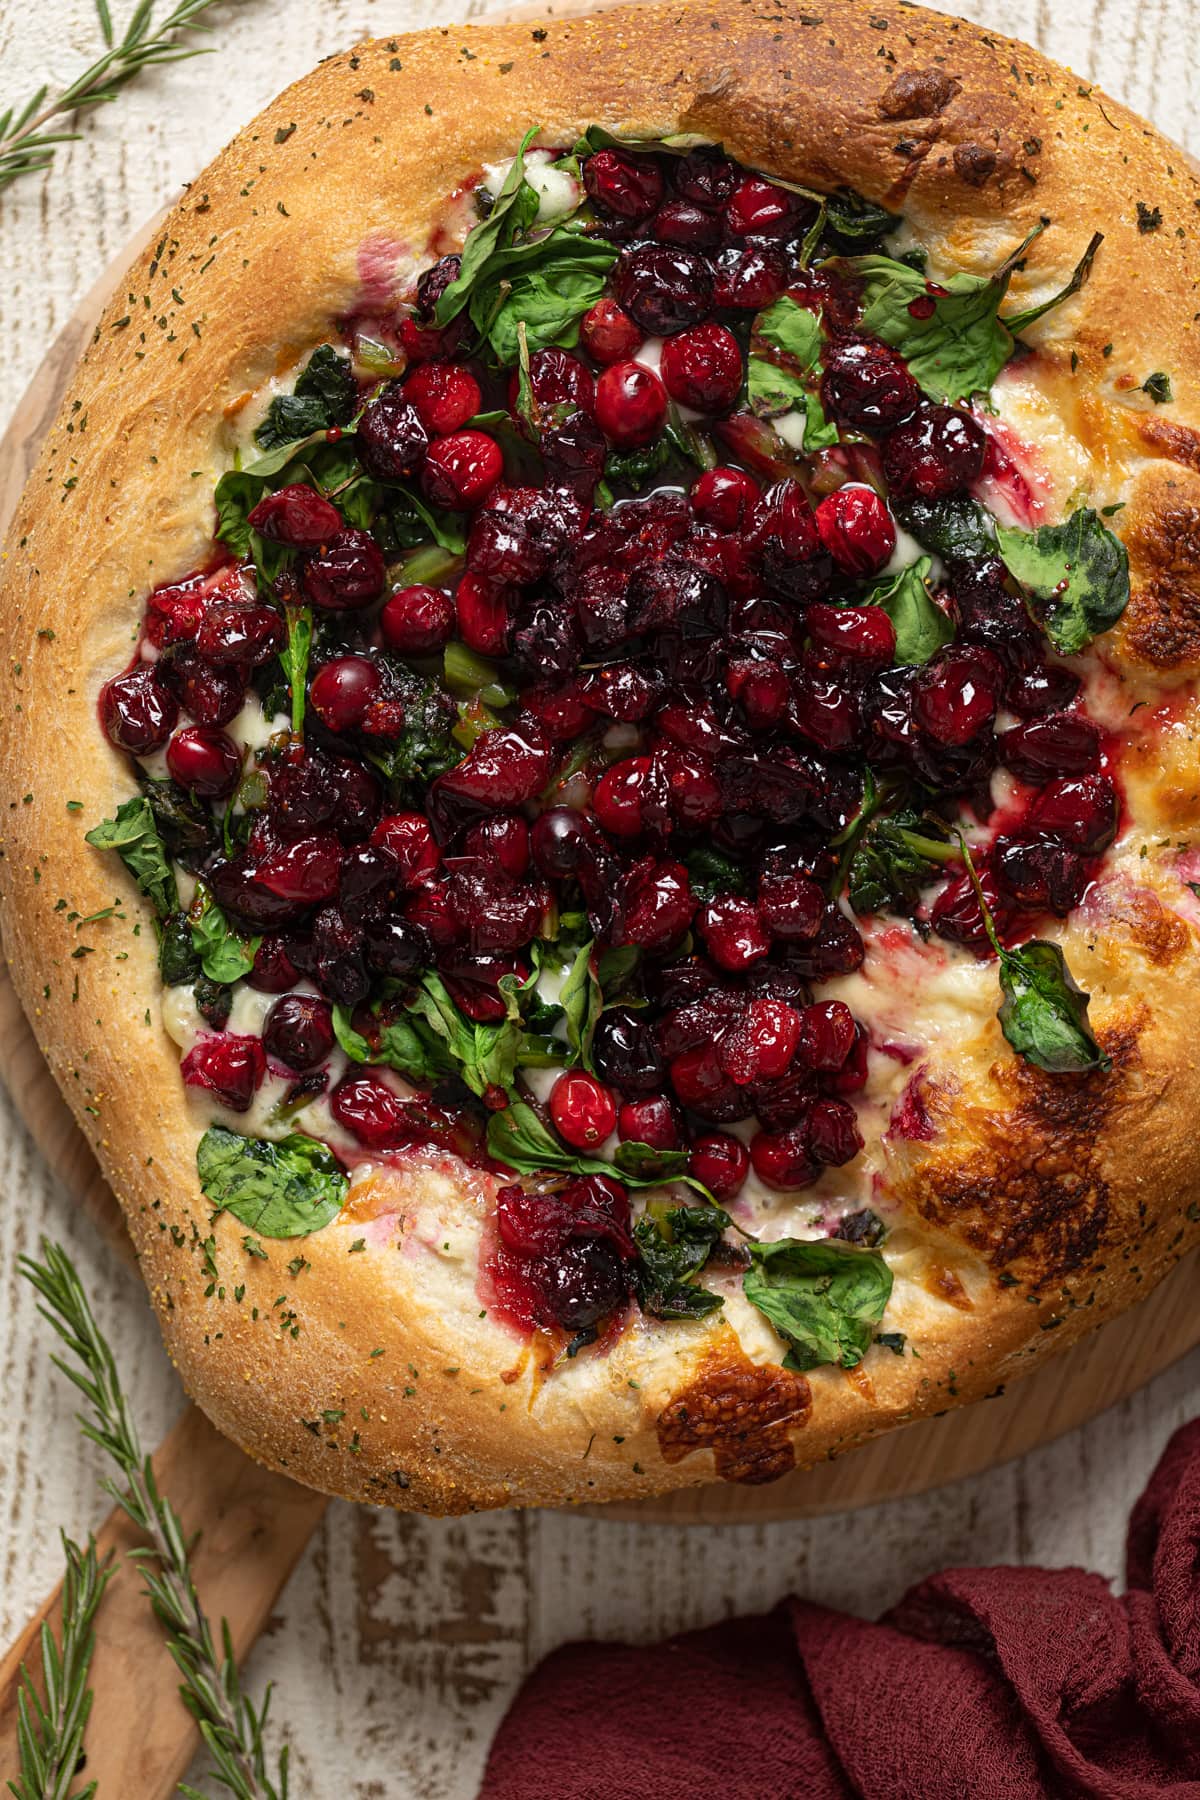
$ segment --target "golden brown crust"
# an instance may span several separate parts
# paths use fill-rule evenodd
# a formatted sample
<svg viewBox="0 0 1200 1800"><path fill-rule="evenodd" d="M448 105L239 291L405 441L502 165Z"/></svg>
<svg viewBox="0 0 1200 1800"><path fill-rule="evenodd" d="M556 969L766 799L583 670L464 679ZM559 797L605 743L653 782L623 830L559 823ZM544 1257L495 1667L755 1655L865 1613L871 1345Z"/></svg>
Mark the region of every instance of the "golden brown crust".
<svg viewBox="0 0 1200 1800"><path fill-rule="evenodd" d="M1150 842L1143 858L1134 840L1065 939L1116 1065L1114 1076L1053 1082L1013 1062L987 1005L929 1057L933 1141L889 1145L899 1223L889 1250L921 1362L876 1349L851 1377L825 1368L804 1384L728 1353L729 1326L632 1327L611 1353L553 1371L479 1314L473 1274L441 1247L444 1230L477 1232L484 1195L438 1163L367 1177L343 1218L301 1246L270 1245L270 1262L247 1256L232 1218L211 1220L194 1175L196 1130L160 1020L152 925L118 870L82 847L82 832L130 791L130 774L95 727L97 689L128 657L146 589L195 565L207 545L227 408L298 358L390 263L426 256L429 220L466 172L508 154L530 122L560 144L594 121L633 133L698 132L772 174L824 187L848 184L909 214L917 234L947 266L990 267L1046 214L1051 222L1013 295L1048 293L1065 280L1094 228L1107 240L1085 292L1029 333L1092 470L1096 501L1127 503L1115 523L1131 548L1135 599L1105 656L1128 698L1200 667L1196 182L1180 153L1137 118L1027 48L925 10L828 0L816 12L759 0L731 7L690 0L570 21L434 32L369 44L324 64L252 123L193 185L105 313L29 486L7 549L1 614L9 669L2 759L3 933L15 980L53 1070L121 1198L171 1354L201 1406L251 1453L307 1482L363 1499L435 1510L639 1495L710 1478L734 1390L754 1386L759 1444L809 1463L897 1423L985 1393L1144 1292L1197 1235L1200 1081L1186 996L1200 971L1196 910L1157 838L1191 827L1200 779L1189 729L1127 751L1128 796ZM1175 401L1156 409L1140 385L1153 369L1169 371ZM700 1404L694 1444L680 1414Z"/></svg>

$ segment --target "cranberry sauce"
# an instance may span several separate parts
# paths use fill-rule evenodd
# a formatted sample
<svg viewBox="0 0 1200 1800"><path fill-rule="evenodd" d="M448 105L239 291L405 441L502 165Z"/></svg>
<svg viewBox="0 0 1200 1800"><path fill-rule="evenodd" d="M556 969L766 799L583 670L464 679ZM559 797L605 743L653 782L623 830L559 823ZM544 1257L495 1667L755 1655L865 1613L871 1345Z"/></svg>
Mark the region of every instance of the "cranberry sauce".
<svg viewBox="0 0 1200 1800"><path fill-rule="evenodd" d="M956 848L955 825L971 826L980 885L1003 936L1076 906L1117 826L1118 798L1099 734L996 553L963 545L907 571L896 544L994 473L995 453L969 407L928 398L902 356L863 328L861 287L815 203L702 148L683 155L611 149L532 161L521 230L540 194L545 274L466 293L460 254L441 254L405 297L347 322L344 349L323 346L257 429L266 457L219 491L224 563L149 596L139 659L103 689L100 720L111 741L137 759L166 755L148 792L167 850L253 959L243 985L265 997L258 1031L232 1029L228 994L184 955L167 980L191 983L207 1026L183 1059L184 1079L245 1114L269 1072L370 1156L431 1143L527 1176L502 1175L489 1280L499 1308L520 1323L593 1334L630 1302L635 1258L628 1188L687 1172L728 1206L752 1173L766 1189L794 1194L862 1150L853 1097L866 1081L867 1030L822 984L858 970L866 952L857 919L888 912L983 956L991 954L977 896ZM480 218L504 219L514 193L467 184ZM811 354L780 326L805 313ZM237 720L274 720L250 746Z"/></svg>

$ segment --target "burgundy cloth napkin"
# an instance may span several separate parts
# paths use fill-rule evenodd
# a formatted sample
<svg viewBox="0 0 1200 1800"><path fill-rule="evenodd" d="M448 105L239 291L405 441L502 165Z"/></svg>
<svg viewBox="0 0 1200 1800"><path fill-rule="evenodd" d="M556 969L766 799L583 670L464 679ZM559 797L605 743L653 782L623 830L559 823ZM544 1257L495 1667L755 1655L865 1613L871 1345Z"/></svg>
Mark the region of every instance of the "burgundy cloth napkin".
<svg viewBox="0 0 1200 1800"><path fill-rule="evenodd" d="M498 1730L485 1772L481 1800L915 1800L1200 1800L1200 1424L1197 1419L1172 1437L1128 1523L1125 1595L1115 1598L1104 1579L1083 1569L955 1568L923 1580L876 1624L793 1598L766 1615L736 1619L647 1647L577 1642L555 1651L530 1675Z"/></svg>

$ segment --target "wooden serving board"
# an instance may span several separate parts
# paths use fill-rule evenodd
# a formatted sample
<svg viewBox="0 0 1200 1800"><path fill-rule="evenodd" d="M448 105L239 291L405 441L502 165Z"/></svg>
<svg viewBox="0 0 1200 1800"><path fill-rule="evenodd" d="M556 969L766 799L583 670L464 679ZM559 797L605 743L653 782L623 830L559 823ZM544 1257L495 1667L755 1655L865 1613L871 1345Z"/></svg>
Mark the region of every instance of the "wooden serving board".
<svg viewBox="0 0 1200 1800"><path fill-rule="evenodd" d="M1125 1315L994 1400L895 1432L837 1462L793 1474L766 1488L747 1489L720 1483L655 1500L585 1509L598 1517L701 1524L768 1521L835 1512L911 1495L960 1479L1020 1455L1074 1427L1133 1392L1200 1342L1200 1313L1194 1303L1195 1257L1189 1257L1157 1288L1152 1303ZM4 973L0 970L0 1070L34 1136L58 1174L109 1241L129 1249L118 1207L51 1077ZM107 295L129 261L158 225L157 218L138 236L90 292L52 346L0 442L0 538L4 532L42 438L55 413L75 361L91 333Z"/></svg>

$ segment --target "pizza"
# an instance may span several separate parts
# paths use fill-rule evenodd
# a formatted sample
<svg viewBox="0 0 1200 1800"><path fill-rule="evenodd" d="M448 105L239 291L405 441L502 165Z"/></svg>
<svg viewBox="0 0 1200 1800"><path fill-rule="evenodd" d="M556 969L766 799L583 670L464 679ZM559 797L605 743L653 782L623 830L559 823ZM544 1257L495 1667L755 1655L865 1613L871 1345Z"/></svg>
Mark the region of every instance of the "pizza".
<svg viewBox="0 0 1200 1800"><path fill-rule="evenodd" d="M1200 960L1196 667L1200 666L1200 449L1195 321L1199 190L1182 154L1134 116L1027 48L921 9L683 3L379 40L325 63L253 122L188 190L107 306L21 504L5 559L4 944L39 1043L122 1202L167 1347L197 1403L252 1456L326 1491L429 1512L639 1496L716 1479L758 1483L997 1388L1149 1291L1198 1236L1200 1074L1188 1024Z"/></svg>

